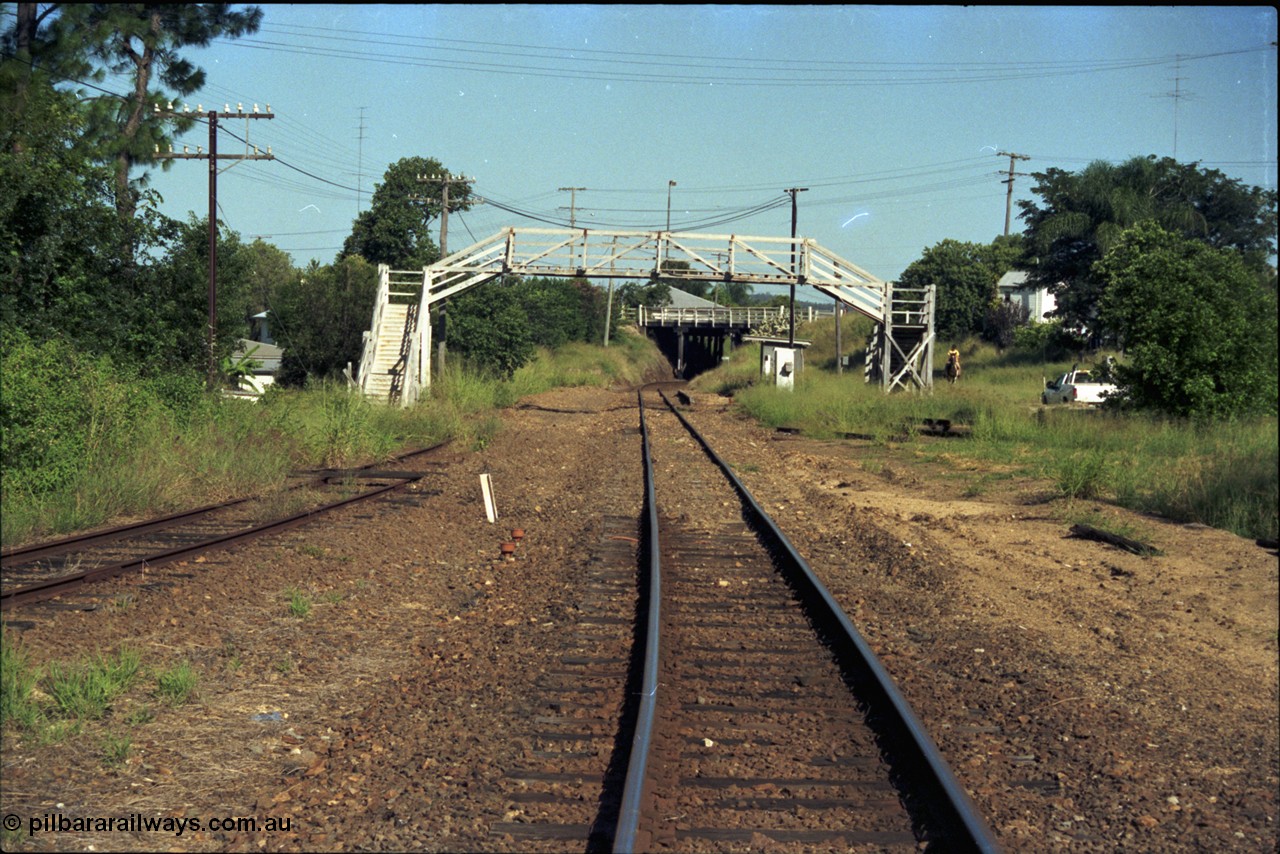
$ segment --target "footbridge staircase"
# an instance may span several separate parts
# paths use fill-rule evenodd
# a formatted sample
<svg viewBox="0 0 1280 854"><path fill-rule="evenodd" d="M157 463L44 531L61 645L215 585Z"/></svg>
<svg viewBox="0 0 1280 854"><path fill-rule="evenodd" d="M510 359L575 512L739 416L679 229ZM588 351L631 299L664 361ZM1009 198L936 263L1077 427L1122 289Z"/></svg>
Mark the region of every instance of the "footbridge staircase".
<svg viewBox="0 0 1280 854"><path fill-rule="evenodd" d="M450 297L501 276L680 280L812 287L876 321L867 361L867 382L876 382L887 392L897 388L932 389L934 332L934 288L902 289L875 277L807 238L771 237L670 232L645 232L509 227L421 270L399 271L379 266L379 286L370 329L366 334L357 380L367 398L410 407L430 384L432 371L432 312Z"/></svg>

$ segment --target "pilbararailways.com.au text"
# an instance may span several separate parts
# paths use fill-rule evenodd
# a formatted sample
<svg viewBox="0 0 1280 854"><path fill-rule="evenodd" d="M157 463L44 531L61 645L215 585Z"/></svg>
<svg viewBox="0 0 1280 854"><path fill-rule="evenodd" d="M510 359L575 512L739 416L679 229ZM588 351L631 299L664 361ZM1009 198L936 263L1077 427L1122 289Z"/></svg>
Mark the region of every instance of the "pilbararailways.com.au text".
<svg viewBox="0 0 1280 854"><path fill-rule="evenodd" d="M124 816L94 817L74 817L55 813L31 817L27 822L29 836L54 833L158 832L169 833L180 838L185 832L217 831L256 833L290 831L291 817L258 819L253 817L230 817L203 819L196 817L181 818L149 816L137 813ZM12 830L10 819L17 816L6 816L5 826Z"/></svg>

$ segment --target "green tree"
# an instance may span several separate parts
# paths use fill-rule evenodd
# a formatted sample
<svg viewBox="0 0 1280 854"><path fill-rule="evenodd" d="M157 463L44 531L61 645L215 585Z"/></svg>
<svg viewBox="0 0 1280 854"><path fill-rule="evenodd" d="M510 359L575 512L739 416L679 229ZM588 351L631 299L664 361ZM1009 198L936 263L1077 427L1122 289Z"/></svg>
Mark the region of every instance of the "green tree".
<svg viewBox="0 0 1280 854"><path fill-rule="evenodd" d="M325 267L314 262L299 274L280 285L274 298L274 334L278 343L285 350L277 380L286 385L302 386L310 378L322 379L340 376L348 363L358 367L363 351L363 337L371 322L378 281L377 268L358 256L351 256Z"/></svg>
<svg viewBox="0 0 1280 854"><path fill-rule="evenodd" d="M662 275L656 278L655 283L663 283L669 288L673 288L700 298L706 299L710 298L711 282L680 277ZM669 260L662 263L662 272L675 271L688 271L692 268L690 262L681 260Z"/></svg>
<svg viewBox="0 0 1280 854"><path fill-rule="evenodd" d="M161 215L154 209L155 194L142 193L135 217L127 223L119 218L113 204L113 175L108 165L95 162L90 150L80 143L86 116L65 95L45 86L31 87L20 127L0 117L0 187L0 296L0 322L24 328L35 340L64 336L89 354L105 354L124 361L178 358L161 340L178 341L192 333L187 324L168 329L170 301L160 280L172 276L171 258L184 235L182 224ZM143 270L136 269L124 249L136 239L160 258ZM203 340L203 322L196 330L197 340Z"/></svg>
<svg viewBox="0 0 1280 854"><path fill-rule="evenodd" d="M450 352L456 352L476 370L499 377L508 377L530 360L534 353L534 344L529 322L521 303L517 289L510 281L494 280L467 290L452 298L448 316L447 345Z"/></svg>
<svg viewBox="0 0 1280 854"><path fill-rule="evenodd" d="M1215 248L1147 222L1122 232L1092 272L1105 290L1099 308L1099 319L1117 332L1125 348L1128 363L1117 366L1118 380L1131 406L1182 416L1227 416L1277 412L1277 329L1275 292L1264 289L1236 251Z"/></svg>
<svg viewBox="0 0 1280 854"><path fill-rule="evenodd" d="M1057 297L1056 313L1070 325L1097 327L1099 303L1105 290L1103 281L1094 273L1094 264L1118 243L1125 230L1143 221L1154 221L1166 229L1214 248L1237 250L1255 276L1274 282L1274 272L1266 260L1276 252L1277 192L1244 185L1219 172L1165 158L1136 157L1119 165L1096 161L1077 174L1056 169L1034 174L1037 182L1033 190L1043 201L1020 201L1026 244L1023 264L1029 271L1029 285L1048 287Z"/></svg>
<svg viewBox="0 0 1280 854"><path fill-rule="evenodd" d="M588 342L602 342L608 309L608 301L605 289L592 284L588 279L576 278L570 281L578 296L584 324L581 340Z"/></svg>
<svg viewBox="0 0 1280 854"><path fill-rule="evenodd" d="M713 283L709 297L717 304L723 306L750 306L753 288L750 284L739 281Z"/></svg>
<svg viewBox="0 0 1280 854"><path fill-rule="evenodd" d="M33 93L37 96L54 94L52 80L66 78L74 79L91 75L91 70L84 58L73 54L50 37L49 24L59 13L61 4L16 3L13 26L0 33L0 120L5 123L5 149L18 154L31 144L25 137L25 130L33 117L28 113ZM38 109L33 126L38 134L44 127ZM69 105L76 104L69 92L58 94Z"/></svg>
<svg viewBox="0 0 1280 854"><path fill-rule="evenodd" d="M1029 310L1020 303L997 300L988 307L984 317L982 338L991 342L1001 351L1014 345L1018 329L1026 324L1029 318Z"/></svg>
<svg viewBox="0 0 1280 854"><path fill-rule="evenodd" d="M368 210L360 212L339 256L343 258L358 255L373 264L385 264L395 269L418 269L439 260L439 248L431 237L430 226L443 210L443 183L439 180L419 181L420 177L437 179L448 174L440 162L434 158L408 157L390 165L381 184L376 185ZM466 211L472 204L469 185L454 181L450 185L449 212Z"/></svg>
<svg viewBox="0 0 1280 854"><path fill-rule="evenodd" d="M526 314L531 339L536 346L557 347L571 341L602 341L607 301L605 293L585 279L564 279L536 277L523 280L513 279L509 281Z"/></svg>
<svg viewBox="0 0 1280 854"><path fill-rule="evenodd" d="M272 308L277 295L283 289L295 282L299 275L288 253L259 238L244 248L247 280L244 310L249 316Z"/></svg>
<svg viewBox="0 0 1280 854"><path fill-rule="evenodd" d="M914 287L937 286L935 310L935 327L939 339L956 341L981 330L988 308L996 301L998 277L993 269L990 246L947 239L925 251L921 258L907 267L899 281L899 286Z"/></svg>
<svg viewBox="0 0 1280 854"><path fill-rule="evenodd" d="M664 281L660 280L643 283L631 281L626 282L617 288L614 300L622 305L633 306L638 306L642 305L648 308L659 308L669 305L671 301L670 292L670 285Z"/></svg>
<svg viewBox="0 0 1280 854"><path fill-rule="evenodd" d="M58 330L75 337L82 325L104 309L93 305L92 292L102 293L117 269L113 259L120 228L111 205L110 171L91 162L77 144L84 120L71 99L49 88L32 87L20 122L15 114L0 112L0 224L0 323L20 326L41 340ZM119 297L119 292L105 292L107 298Z"/></svg>
<svg viewBox="0 0 1280 854"><path fill-rule="evenodd" d="M116 209L123 219L131 219L138 203L137 190L146 183L145 173L136 185L129 180L134 166L156 163L156 146L167 146L175 130L187 130L196 120L191 117L155 117L153 108L202 89L206 74L180 55L185 48L206 47L217 38L235 38L257 32L263 13L259 6L235 10L231 4L161 4L107 3L103 4L64 4L48 26L48 43L66 54L62 63L73 63L81 57L97 70L127 77L131 89L124 98L95 91L89 97L89 126L87 130L97 147L100 158L113 165Z"/></svg>
<svg viewBox="0 0 1280 854"><path fill-rule="evenodd" d="M137 275L139 304L128 334L128 350L135 359L155 370L180 365L190 368L201 368L207 364L208 290L208 220L192 216L187 222L175 225L173 237L164 256ZM215 360L231 353L237 339L248 333L246 310L250 302L249 296L251 255L235 232L220 228L217 240L218 264L215 329Z"/></svg>
<svg viewBox="0 0 1280 854"><path fill-rule="evenodd" d="M584 312L582 294L570 279L536 277L510 284L527 318L530 338L535 345L556 348L570 341L585 340L588 327L588 319Z"/></svg>

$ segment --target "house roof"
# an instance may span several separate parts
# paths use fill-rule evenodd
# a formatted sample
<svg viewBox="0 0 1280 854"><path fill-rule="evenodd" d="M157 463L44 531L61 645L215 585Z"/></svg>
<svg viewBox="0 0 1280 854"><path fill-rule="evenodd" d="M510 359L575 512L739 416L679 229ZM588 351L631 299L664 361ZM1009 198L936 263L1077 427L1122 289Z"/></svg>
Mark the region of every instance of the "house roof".
<svg viewBox="0 0 1280 854"><path fill-rule="evenodd" d="M1009 271L1002 276L998 282L998 288L1004 290L1021 290L1027 288L1027 281L1029 273L1025 271Z"/></svg>
<svg viewBox="0 0 1280 854"><path fill-rule="evenodd" d="M240 338L237 342L232 355L236 359L243 358L248 352L253 351L253 355L248 358L259 363L259 367L254 374L270 374L279 369L284 349L274 345Z"/></svg>
<svg viewBox="0 0 1280 854"><path fill-rule="evenodd" d="M671 287L670 290L670 306L674 308L707 308L716 307L716 303L681 290Z"/></svg>

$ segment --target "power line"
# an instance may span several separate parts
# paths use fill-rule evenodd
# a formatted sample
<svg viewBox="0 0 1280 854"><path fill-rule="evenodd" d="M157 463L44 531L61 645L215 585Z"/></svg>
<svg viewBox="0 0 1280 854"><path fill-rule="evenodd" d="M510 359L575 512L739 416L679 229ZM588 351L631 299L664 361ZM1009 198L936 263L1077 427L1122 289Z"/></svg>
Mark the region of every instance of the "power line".
<svg viewBox="0 0 1280 854"><path fill-rule="evenodd" d="M683 224L682 228L709 228L745 219L785 205L785 199L774 199L746 209L739 209L720 217L688 222ZM569 225L562 219L522 209L498 201L487 194L484 198L485 203L514 215L552 225L564 227ZM639 225L632 223L596 223L597 227L642 230L661 230L660 227L651 224Z"/></svg>
<svg viewBox="0 0 1280 854"><path fill-rule="evenodd" d="M882 63L870 69L855 67L841 69L829 61L803 72L827 76L796 77L789 69L771 69L779 73L772 77L728 74L702 75L664 72L656 73L620 70L611 67L592 69L463 60L451 57L432 59L419 56L387 53L385 41L376 41L377 52L301 45L288 42L245 38L229 42L229 46L338 59L350 59L416 67L474 71L492 74L639 83L779 87L890 86L1011 81L1107 72L1165 65L1174 60L1170 57L1062 63L980 64L934 64ZM1247 53L1270 49L1262 47L1182 57L1189 60ZM706 57L715 65L698 67L722 72L728 59ZM347 35L328 37L347 44L363 41ZM607 64L608 60L576 59L577 63ZM942 75L938 72L960 69L960 74ZM482 53L492 57L492 49Z"/></svg>
<svg viewBox="0 0 1280 854"><path fill-rule="evenodd" d="M514 73L567 70L540 66L514 66L510 63L468 63L457 58L456 54L474 54L489 58L497 56L606 66L612 79L618 78L617 66L650 66L704 70L760 69L788 74L799 72L873 72L893 75L891 79L871 79L863 82L884 85L927 82L948 82L947 78L901 81L902 74L961 70L968 74L979 72L998 76L968 79L987 80L1102 72L1166 64L1176 60L1176 56L1135 57L1105 60L1092 59L1003 62L912 62L815 60L763 57L734 57L609 50L452 39L286 24L266 24L260 29L263 33L353 44L375 44L378 55L385 55L388 47L416 48L446 55L430 62L424 57L405 57L429 66L512 69ZM1182 60L1203 59L1269 50L1269 46L1183 56ZM301 47L285 43L243 39L236 43L251 47L256 42L276 48ZM741 82L741 76L715 77L716 82ZM789 85L802 84L806 81L791 79L777 83ZM849 83L820 77L815 83ZM332 53L352 55L358 52L329 49ZM683 81L705 83L708 77ZM312 52L323 53L326 48L309 48ZM758 79L745 82L769 82Z"/></svg>

